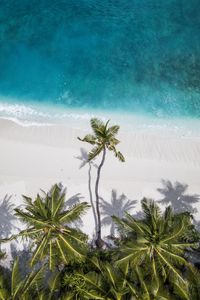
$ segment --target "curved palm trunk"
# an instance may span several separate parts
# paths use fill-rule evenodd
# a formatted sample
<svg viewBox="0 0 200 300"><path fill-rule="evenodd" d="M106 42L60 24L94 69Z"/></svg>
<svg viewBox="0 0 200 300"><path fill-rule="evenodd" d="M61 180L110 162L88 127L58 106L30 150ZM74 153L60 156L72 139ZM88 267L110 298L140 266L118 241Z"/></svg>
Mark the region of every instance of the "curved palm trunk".
<svg viewBox="0 0 200 300"><path fill-rule="evenodd" d="M102 167L104 163L106 154L106 149L104 146L103 153L103 154L101 162L99 166L98 165L97 173L97 177L95 187L96 204L97 222L97 234L96 245L98 248L102 248L103 244L103 242L101 236L101 218L99 204L99 184L101 172Z"/></svg>
<svg viewBox="0 0 200 300"><path fill-rule="evenodd" d="M97 217L94 204L93 201L92 191L91 186L91 167L92 169L91 163L89 163L88 176L88 186L89 192L90 202L92 209L94 218L95 226L95 238L97 235L97 229L98 225L96 224L98 224Z"/></svg>

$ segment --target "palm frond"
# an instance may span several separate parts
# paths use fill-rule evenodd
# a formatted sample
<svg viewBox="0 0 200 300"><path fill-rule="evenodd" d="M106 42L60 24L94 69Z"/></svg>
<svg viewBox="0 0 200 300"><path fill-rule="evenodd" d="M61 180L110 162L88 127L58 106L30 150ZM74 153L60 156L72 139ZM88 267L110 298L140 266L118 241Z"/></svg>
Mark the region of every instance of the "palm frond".
<svg viewBox="0 0 200 300"><path fill-rule="evenodd" d="M110 126L107 130L107 134L111 136L109 137L111 137L115 136L118 132L120 128L118 125L113 125L115 126Z"/></svg>
<svg viewBox="0 0 200 300"><path fill-rule="evenodd" d="M92 160L102 152L104 148L103 145L99 145L95 147L89 152L88 157L88 161L91 161Z"/></svg>
<svg viewBox="0 0 200 300"><path fill-rule="evenodd" d="M90 144L94 145L96 142L96 137L95 136L91 134L87 134L84 138L80 139L82 138L78 137L78 140L89 143Z"/></svg>
<svg viewBox="0 0 200 300"><path fill-rule="evenodd" d="M180 297L180 299L187 300L192 300L189 295L189 291L188 290L187 285L186 283L182 283L179 281L175 281L177 280L173 281L173 291L176 295Z"/></svg>
<svg viewBox="0 0 200 300"><path fill-rule="evenodd" d="M117 153L117 156L116 157L120 160L118 161L125 162L125 159L123 155L119 150Z"/></svg>
<svg viewBox="0 0 200 300"><path fill-rule="evenodd" d="M15 211L16 213L15 214L22 222L32 224L30 225L35 225L41 227L39 226L43 226L47 225L46 219L44 222L42 219L38 218L37 219L31 214L23 211L23 210L16 208Z"/></svg>
<svg viewBox="0 0 200 300"><path fill-rule="evenodd" d="M51 231L49 231L48 234L44 235L41 241L40 240L33 254L31 259L30 264L31 266L35 265L33 264L38 261L38 257L41 258L41 254L42 254L44 250L47 245Z"/></svg>
<svg viewBox="0 0 200 300"><path fill-rule="evenodd" d="M19 286L21 282L21 278L19 272L19 259L16 259L14 262L12 269L11 280L11 295L15 296L17 292Z"/></svg>
<svg viewBox="0 0 200 300"><path fill-rule="evenodd" d="M59 290L61 283L61 273L59 272L54 272L50 278L48 282L48 284L50 292L48 296L48 299L52 299L51 298L55 292L55 291Z"/></svg>
<svg viewBox="0 0 200 300"><path fill-rule="evenodd" d="M20 233L12 235L8 238L2 239L0 241L2 243L6 243L10 241L14 240L20 237L32 237L37 235L44 229L40 228L42 229L35 229L36 228L32 227L33 228L22 230Z"/></svg>
<svg viewBox="0 0 200 300"><path fill-rule="evenodd" d="M99 136L99 133L101 136L102 132L103 134L106 126L100 119L96 118L92 118L90 121L90 124L93 131L96 136Z"/></svg>
<svg viewBox="0 0 200 300"><path fill-rule="evenodd" d="M145 215L145 220L146 218L147 223L150 222L152 226L155 226L157 222L161 217L161 211L158 206L153 200L144 198L141 202L142 209Z"/></svg>
<svg viewBox="0 0 200 300"><path fill-rule="evenodd" d="M39 211L42 216L42 213L45 218L49 217L47 215L47 209L46 209L44 201L42 199L39 194L38 194L34 202L35 203L31 205L31 207L32 209L28 211L36 212L36 210L33 208L37 208L37 211ZM28 209L28 206L27 207Z"/></svg>
<svg viewBox="0 0 200 300"><path fill-rule="evenodd" d="M136 267L136 272L138 276L139 280L142 290L142 299L147 300L151 300L151 297L150 292L148 288L145 280L144 279L143 273L140 267Z"/></svg>
<svg viewBox="0 0 200 300"><path fill-rule="evenodd" d="M59 200L65 197L65 193L64 192L62 196L62 192L61 187L60 187L56 184L55 184L50 191L50 199L49 204L50 202L50 207L49 207L52 214L53 215L55 215L56 214L55 209L56 203L59 203L59 209L62 210L64 202L65 201L61 201Z"/></svg>
<svg viewBox="0 0 200 300"><path fill-rule="evenodd" d="M77 204L69 210L62 213L61 213L59 217L59 221L63 223L67 223L69 224L73 222L77 219L81 217L81 216L85 214L87 209L91 207L90 206L87 202L83 202L78 204Z"/></svg>
<svg viewBox="0 0 200 300"><path fill-rule="evenodd" d="M184 284L185 282L184 278L182 277L180 273L170 261L170 260L165 257L167 256L160 253L161 252L156 251L158 255L161 259L166 267L169 268L170 271L172 272L176 279Z"/></svg>
<svg viewBox="0 0 200 300"><path fill-rule="evenodd" d="M184 235L186 228L186 223L184 222L184 218L183 218L179 221L181 222L176 223L176 225L171 232L170 236L164 237L162 240L163 243L172 241L178 238L180 238Z"/></svg>
<svg viewBox="0 0 200 300"><path fill-rule="evenodd" d="M115 157L119 159L119 161L124 162L125 162L125 159L123 155L119 150L118 152L114 146L109 148L111 149L110 150L114 152L115 156Z"/></svg>
<svg viewBox="0 0 200 300"><path fill-rule="evenodd" d="M78 273L75 275L81 277L87 285L88 286L88 290L95 289L95 291L99 293L100 294L104 294L104 290L101 287L100 281L102 280L100 276L95 272L90 272L85 275Z"/></svg>
<svg viewBox="0 0 200 300"><path fill-rule="evenodd" d="M77 259L82 260L86 259L85 258L83 252L81 250L80 245L75 246L75 244L70 241L70 239L65 236L64 236L60 234L59 233L59 237L60 241L64 248L66 248L68 251L69 255L72 254L72 256L77 257Z"/></svg>
<svg viewBox="0 0 200 300"><path fill-rule="evenodd" d="M152 273L151 288L152 293L155 297L157 295L160 287L159 277L159 273L158 275L156 265L155 259L153 256L151 262Z"/></svg>
<svg viewBox="0 0 200 300"><path fill-rule="evenodd" d="M9 294L7 290L5 288L1 287L0 288L0 300L10 299L9 298Z"/></svg>
<svg viewBox="0 0 200 300"><path fill-rule="evenodd" d="M24 282L23 288L22 291L22 295L26 295L30 290L32 288L36 285L41 285L42 280L43 278L43 274L44 268L43 266L36 271L32 271L28 276Z"/></svg>

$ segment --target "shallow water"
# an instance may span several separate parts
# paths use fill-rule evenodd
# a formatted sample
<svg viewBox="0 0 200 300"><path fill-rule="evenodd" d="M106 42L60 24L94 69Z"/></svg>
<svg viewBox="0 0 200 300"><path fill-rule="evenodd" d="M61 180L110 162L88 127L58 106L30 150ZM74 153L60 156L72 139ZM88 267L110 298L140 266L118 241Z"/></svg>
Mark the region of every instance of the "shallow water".
<svg viewBox="0 0 200 300"><path fill-rule="evenodd" d="M126 111L130 113L142 114L164 118L185 116L200 119L200 0L162 0L158 1L148 0L65 0L58 1L36 0L1 0L0 5L0 102L5 104L8 96L10 103L15 104L39 103L43 105L50 104L55 107L83 109L87 110L104 109L108 111ZM5 115L5 109L0 109L0 114Z"/></svg>

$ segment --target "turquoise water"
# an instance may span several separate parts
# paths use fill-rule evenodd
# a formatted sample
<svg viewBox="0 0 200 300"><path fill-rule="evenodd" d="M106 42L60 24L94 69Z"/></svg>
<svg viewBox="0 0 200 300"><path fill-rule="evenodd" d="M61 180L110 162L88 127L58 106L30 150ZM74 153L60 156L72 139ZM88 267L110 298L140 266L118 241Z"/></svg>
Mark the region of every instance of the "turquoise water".
<svg viewBox="0 0 200 300"><path fill-rule="evenodd" d="M189 117L200 118L200 0L194 0L90 0L19 0L0 0L0 104L8 102L15 104L23 104L36 103L69 109L75 108L89 110L125 111L135 114L139 113L163 118L185 116ZM1 109L2 115L7 110Z"/></svg>

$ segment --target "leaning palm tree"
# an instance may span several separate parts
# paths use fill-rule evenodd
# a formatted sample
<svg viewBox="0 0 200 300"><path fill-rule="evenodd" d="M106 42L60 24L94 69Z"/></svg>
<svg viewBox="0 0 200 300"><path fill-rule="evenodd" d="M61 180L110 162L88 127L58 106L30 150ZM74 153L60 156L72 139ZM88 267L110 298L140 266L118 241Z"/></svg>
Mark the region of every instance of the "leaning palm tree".
<svg viewBox="0 0 200 300"><path fill-rule="evenodd" d="M76 260L80 261L84 260L85 256L87 236L80 231L72 227L71 224L83 215L89 206L86 202L81 203L76 205L69 210L65 209L65 192L60 185L55 184L50 191L42 196L38 194L34 202L31 198L24 196L25 204L25 209L15 209L16 213L20 220L26 224L28 228L15 235L13 235L8 239L3 241L15 239L19 237L30 238L35 249L34 250L30 263L32 266L39 261L48 261L49 269L53 269L56 264L62 263L66 264L70 261Z"/></svg>
<svg viewBox="0 0 200 300"><path fill-rule="evenodd" d="M137 201L135 200L128 200L124 193L119 196L117 196L117 192L116 190L112 190L111 197L111 202L108 202L101 198L100 206L101 208L103 217L102 222L103 225L111 225L110 233L111 237L114 237L115 235L116 224L111 216L115 216L121 219L124 217L126 212L129 212L134 208Z"/></svg>
<svg viewBox="0 0 200 300"><path fill-rule="evenodd" d="M188 231L191 226L190 214L173 215L172 211L170 207L167 207L163 215L153 200L142 199L142 206L145 217L144 220L137 220L127 213L125 218L121 220L117 217L113 217L121 229L124 234L120 251L120 257L117 262L117 265L124 268L127 264L130 266L130 270L136 271L141 283L143 282L147 286L145 295L146 299L154 299L160 292L165 284L169 284L172 291L176 294L180 295L181 299L193 300L190 296L189 285L187 278L187 272L191 277L195 272L194 267L187 261L184 255L187 250L196 248L197 244L194 240L190 239L190 235L188 235Z"/></svg>
<svg viewBox="0 0 200 300"><path fill-rule="evenodd" d="M109 120L105 123L95 117L90 120L90 124L94 134L87 134L83 139L79 138L78 139L84 142L86 142L94 146L92 150L88 153L88 161L92 160L99 155L102 154L101 161L97 169L97 176L95 186L96 207L97 219L98 224L97 225L97 236L96 243L97 247L101 248L103 246L103 242L101 236L101 219L99 203L99 185L101 170L104 164L106 156L107 150L112 151L117 158L122 162L125 161L124 157L121 152L116 149L116 147L120 141L115 137L118 133L119 129L118 125L108 127Z"/></svg>

